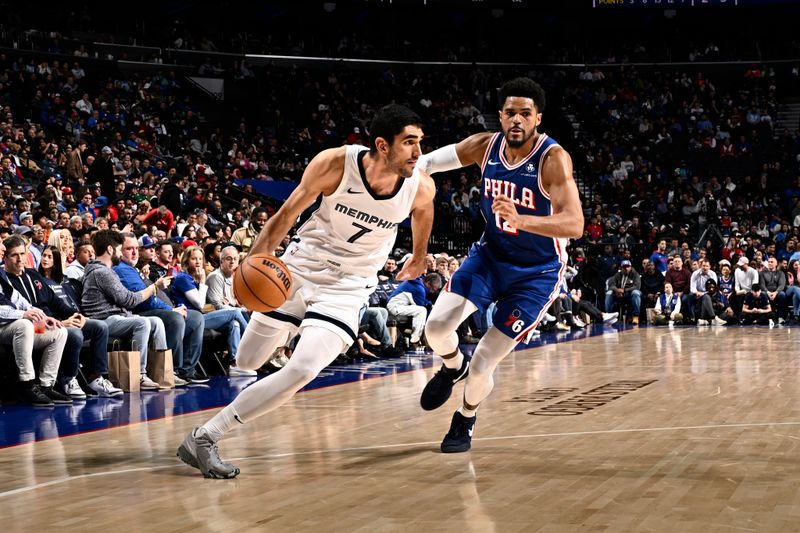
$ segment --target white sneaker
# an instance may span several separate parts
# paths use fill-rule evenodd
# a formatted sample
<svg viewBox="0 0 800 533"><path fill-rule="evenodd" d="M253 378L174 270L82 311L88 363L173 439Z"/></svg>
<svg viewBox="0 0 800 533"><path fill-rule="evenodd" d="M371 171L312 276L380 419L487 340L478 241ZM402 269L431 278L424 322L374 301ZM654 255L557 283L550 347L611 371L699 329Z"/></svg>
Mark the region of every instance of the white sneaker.
<svg viewBox="0 0 800 533"><path fill-rule="evenodd" d="M72 378L65 386L65 394L69 396L74 399L86 399L86 394L81 388L76 378Z"/></svg>
<svg viewBox="0 0 800 533"><path fill-rule="evenodd" d="M574 323L577 327L582 328L586 327L586 323L581 319L577 317L576 316L573 320Z"/></svg>
<svg viewBox="0 0 800 533"><path fill-rule="evenodd" d="M89 388L96 392L101 397L114 397L123 394L123 390L114 386L109 380L100 376L88 384Z"/></svg>
<svg viewBox="0 0 800 533"><path fill-rule="evenodd" d="M542 322L546 323L555 322L556 318L548 313L544 313L542 320Z"/></svg>
<svg viewBox="0 0 800 533"><path fill-rule="evenodd" d="M556 325L556 329L562 331L568 331L570 330L570 326L562 322L558 322Z"/></svg>
<svg viewBox="0 0 800 533"><path fill-rule="evenodd" d="M723 319L717 316L717 317L714 318L713 323L713 324L721 326L727 325L727 322Z"/></svg>
<svg viewBox="0 0 800 533"><path fill-rule="evenodd" d="M180 377L176 374L174 376L174 386L177 387L183 387L188 385L188 381L185 380Z"/></svg>
<svg viewBox="0 0 800 533"><path fill-rule="evenodd" d="M698 319L696 325L699 326L704 326L709 325L709 321L707 320L702 319Z"/></svg>
<svg viewBox="0 0 800 533"><path fill-rule="evenodd" d="M604 312L603 311L602 316L603 323L606 323L613 324L617 322L619 313L618 312L608 313Z"/></svg>
<svg viewBox="0 0 800 533"><path fill-rule="evenodd" d="M140 381L140 390L159 390L159 385L148 377L146 374L141 374Z"/></svg>
<svg viewBox="0 0 800 533"><path fill-rule="evenodd" d="M785 325L783 324L787 321L783 318L779 318L778 320L778 324L781 325Z"/></svg>
<svg viewBox="0 0 800 533"><path fill-rule="evenodd" d="M248 370L240 368L232 364L228 369L228 377L250 377L258 375L255 370Z"/></svg>
<svg viewBox="0 0 800 533"><path fill-rule="evenodd" d="M773 319L769 319L769 327L772 328L775 326L775 321Z"/></svg>

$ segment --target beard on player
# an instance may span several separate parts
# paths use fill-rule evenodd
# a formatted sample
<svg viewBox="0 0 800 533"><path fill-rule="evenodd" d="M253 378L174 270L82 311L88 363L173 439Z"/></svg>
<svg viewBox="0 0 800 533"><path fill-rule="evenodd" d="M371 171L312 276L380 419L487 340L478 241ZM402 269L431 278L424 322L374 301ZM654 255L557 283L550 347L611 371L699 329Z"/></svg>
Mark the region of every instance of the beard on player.
<svg viewBox="0 0 800 533"><path fill-rule="evenodd" d="M507 145L513 148L518 148L524 145L536 134L537 130L535 126L528 132L521 126L517 125L513 125L503 130L503 132Z"/></svg>
<svg viewBox="0 0 800 533"><path fill-rule="evenodd" d="M396 150L390 148L390 149L387 155L387 167L393 172L404 178L410 178L412 175L417 162L417 157L403 158L402 154L398 154Z"/></svg>

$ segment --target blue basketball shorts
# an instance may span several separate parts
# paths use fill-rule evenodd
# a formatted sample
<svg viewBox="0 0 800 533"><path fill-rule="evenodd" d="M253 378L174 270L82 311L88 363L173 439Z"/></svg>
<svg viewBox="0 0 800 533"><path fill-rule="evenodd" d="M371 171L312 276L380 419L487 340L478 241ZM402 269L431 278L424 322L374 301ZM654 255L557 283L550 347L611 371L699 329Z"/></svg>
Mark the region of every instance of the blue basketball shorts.
<svg viewBox="0 0 800 533"><path fill-rule="evenodd" d="M462 296L477 306L478 310L483 314L492 302L496 302L496 308L492 318L492 325L509 337L520 342L538 325L547 309L558 296L566 265L557 260L537 266L521 266L502 261L493 256L487 248L474 244L468 257L446 285L445 290Z"/></svg>

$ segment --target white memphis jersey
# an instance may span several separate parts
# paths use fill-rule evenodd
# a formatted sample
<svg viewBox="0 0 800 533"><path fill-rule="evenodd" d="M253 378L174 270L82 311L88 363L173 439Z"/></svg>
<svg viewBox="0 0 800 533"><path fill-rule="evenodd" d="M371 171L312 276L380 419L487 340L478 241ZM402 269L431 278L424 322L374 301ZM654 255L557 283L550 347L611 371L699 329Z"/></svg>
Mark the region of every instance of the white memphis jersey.
<svg viewBox="0 0 800 533"><path fill-rule="evenodd" d="M379 195L374 192L367 182L362 159L369 153L367 147L347 144L343 177L336 191L332 195L322 197L321 205L297 232L299 239L297 252L325 263L336 270L369 278L375 277L378 270L382 268L394 244L398 225L408 217L419 186L420 176L416 167L410 178L400 179L396 190L389 194Z"/></svg>

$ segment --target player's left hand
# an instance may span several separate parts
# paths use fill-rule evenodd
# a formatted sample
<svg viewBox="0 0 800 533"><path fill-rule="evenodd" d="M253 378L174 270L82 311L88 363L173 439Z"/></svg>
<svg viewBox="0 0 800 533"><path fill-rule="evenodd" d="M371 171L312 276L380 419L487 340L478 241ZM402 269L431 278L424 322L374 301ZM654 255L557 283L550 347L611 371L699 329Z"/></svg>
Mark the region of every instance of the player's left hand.
<svg viewBox="0 0 800 533"><path fill-rule="evenodd" d="M500 194L494 197L492 205L492 211L503 219L512 227L519 227L520 216L512 199L505 195Z"/></svg>
<svg viewBox="0 0 800 533"><path fill-rule="evenodd" d="M413 256L407 259L402 268L396 277L396 280L401 281L415 279L424 273L426 269L425 264L425 255L421 256L422 257Z"/></svg>

